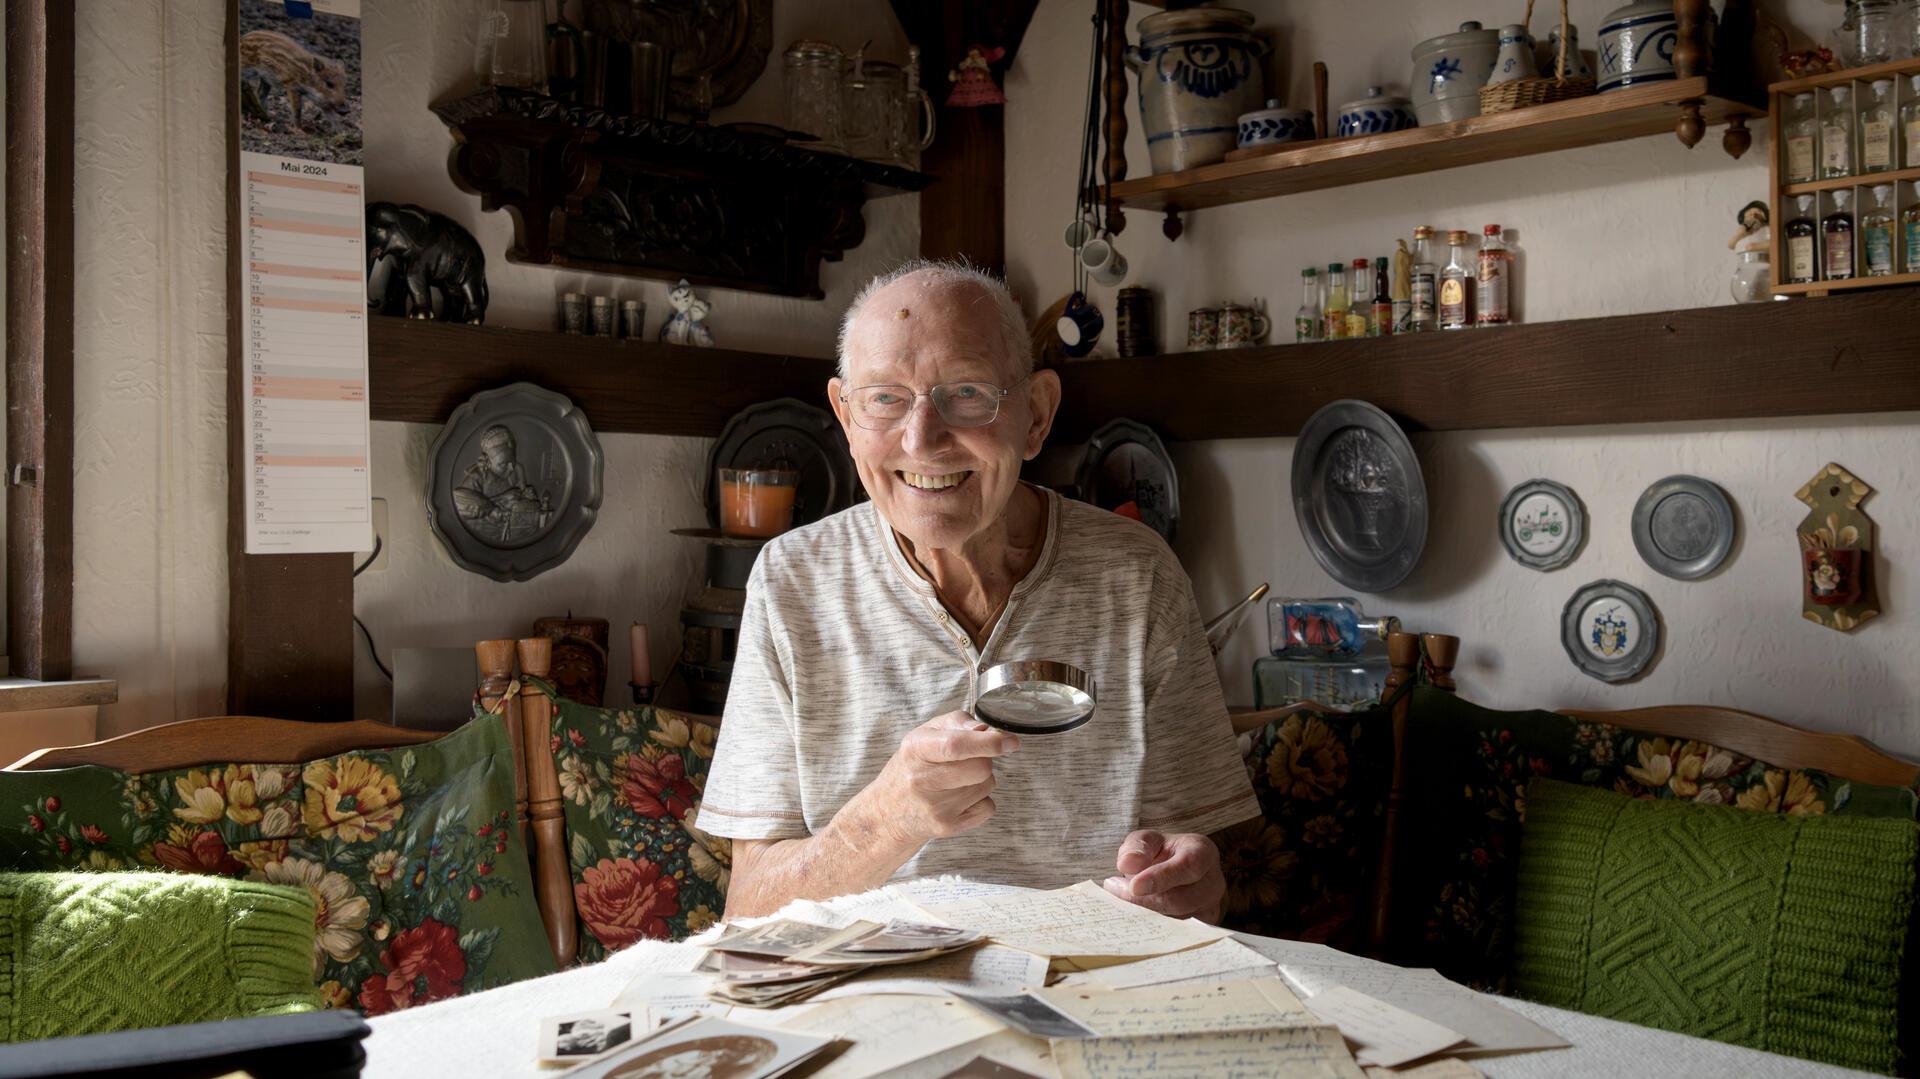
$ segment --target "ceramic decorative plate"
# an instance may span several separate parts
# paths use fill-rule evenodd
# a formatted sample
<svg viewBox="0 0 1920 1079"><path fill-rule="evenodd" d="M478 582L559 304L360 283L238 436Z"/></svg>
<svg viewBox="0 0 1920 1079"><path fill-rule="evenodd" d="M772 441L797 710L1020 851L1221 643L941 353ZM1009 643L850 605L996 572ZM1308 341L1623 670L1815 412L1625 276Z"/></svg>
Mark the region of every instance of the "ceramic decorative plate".
<svg viewBox="0 0 1920 1079"><path fill-rule="evenodd" d="M1320 565L1341 584L1365 592L1384 592L1400 584L1412 571L1423 551L1428 528L1428 499L1419 463L1403 431L1384 411L1364 401L1342 400L1329 403L1307 420L1295 444L1291 475L1292 500L1301 534Z"/></svg>
<svg viewBox="0 0 1920 1079"><path fill-rule="evenodd" d="M789 397L753 405L730 418L710 454L704 485L710 526L719 528L720 513L717 469L721 467L755 469L791 469L801 473L792 518L793 528L808 524L853 505L861 494L845 434L832 413Z"/></svg>
<svg viewBox="0 0 1920 1079"><path fill-rule="evenodd" d="M567 397L525 382L479 393L454 409L432 445L426 496L429 524L450 557L463 568L503 581L525 581L566 561L594 522L602 496L603 452L584 414Z"/></svg>
<svg viewBox="0 0 1920 1079"><path fill-rule="evenodd" d="M1644 562L1664 575L1681 580L1698 579L1714 572L1731 552L1737 529L1733 506L1723 490L1713 483L1694 476L1678 475L1659 480L1642 494L1632 516L1632 533L1635 545Z"/></svg>
<svg viewBox="0 0 1920 1079"><path fill-rule="evenodd" d="M1578 590L1565 606L1562 618L1562 644L1573 664L1592 677L1610 683L1628 682L1641 674L1654 659L1660 644L1659 618L1649 598L1637 588L1615 580L1597 580Z"/></svg>
<svg viewBox="0 0 1920 1079"><path fill-rule="evenodd" d="M1171 543L1179 520L1178 475L1162 441L1152 429L1136 421L1119 418L1101 427L1089 440L1074 479L1081 499L1094 505L1142 521Z"/></svg>
<svg viewBox="0 0 1920 1079"><path fill-rule="evenodd" d="M1501 539L1511 557L1523 565L1542 571L1552 570L1571 562L1577 557L1585 538L1586 514L1579 499L1569 488L1549 480L1535 479L1516 486L1505 497L1499 511Z"/></svg>

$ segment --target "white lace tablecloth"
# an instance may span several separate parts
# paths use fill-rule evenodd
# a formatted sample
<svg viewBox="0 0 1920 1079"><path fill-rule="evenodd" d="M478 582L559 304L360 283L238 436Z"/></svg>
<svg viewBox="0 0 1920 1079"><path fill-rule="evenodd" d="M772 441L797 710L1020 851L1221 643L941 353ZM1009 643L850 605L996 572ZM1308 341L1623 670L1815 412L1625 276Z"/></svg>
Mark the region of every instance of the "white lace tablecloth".
<svg viewBox="0 0 1920 1079"><path fill-rule="evenodd" d="M423 1079L438 1076L553 1076L555 1071L534 1063L539 1022L544 1017L603 1008L643 973L690 970L704 952L698 945L644 941L593 965L372 1019L364 1075L370 1079ZM1473 1060L1490 1079L1619 1079L1623 1077L1694 1079L1754 1079L1859 1076L1867 1074L1520 1001L1502 1002L1573 1044L1570 1048ZM817 904L798 901L779 915L817 921L916 916L904 900L936 882L916 882ZM965 1047L951 1058L917 1062L911 1074L936 1076L972 1058L976 1050ZM1238 933L1239 941L1278 960L1288 942Z"/></svg>

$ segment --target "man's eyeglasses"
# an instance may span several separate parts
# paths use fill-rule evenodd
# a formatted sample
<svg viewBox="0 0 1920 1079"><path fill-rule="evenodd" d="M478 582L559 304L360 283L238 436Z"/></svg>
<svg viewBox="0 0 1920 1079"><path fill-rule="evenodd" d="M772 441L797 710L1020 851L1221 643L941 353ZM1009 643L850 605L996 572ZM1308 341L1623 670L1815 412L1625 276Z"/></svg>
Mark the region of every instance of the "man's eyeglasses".
<svg viewBox="0 0 1920 1079"><path fill-rule="evenodd" d="M984 426L995 421L1002 401L1012 390L983 382L955 382L935 386L924 393L917 393L908 387L897 385L873 385L856 388L841 394L841 400L848 404L857 425L867 430L887 430L900 426L910 416L918 397L928 397L942 420L950 426L960 428Z"/></svg>

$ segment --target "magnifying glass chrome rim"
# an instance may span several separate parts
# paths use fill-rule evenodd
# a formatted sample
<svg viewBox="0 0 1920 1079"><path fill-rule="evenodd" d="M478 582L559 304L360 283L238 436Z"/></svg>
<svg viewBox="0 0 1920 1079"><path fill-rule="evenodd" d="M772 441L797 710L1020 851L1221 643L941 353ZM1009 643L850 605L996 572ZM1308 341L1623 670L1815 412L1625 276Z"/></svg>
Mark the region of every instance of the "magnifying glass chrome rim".
<svg viewBox="0 0 1920 1079"><path fill-rule="evenodd" d="M992 727L1013 733L1039 735L1063 733L1084 725L1092 719L1096 710L1097 698L1094 679L1078 668L1062 662L1046 660L1021 660L1002 663L988 669L981 677L972 711L976 718ZM1081 712L1077 718L1061 724L1037 725L1002 719L991 714L991 700L983 710L980 699L1007 687L1032 683L1046 683L1069 690Z"/></svg>

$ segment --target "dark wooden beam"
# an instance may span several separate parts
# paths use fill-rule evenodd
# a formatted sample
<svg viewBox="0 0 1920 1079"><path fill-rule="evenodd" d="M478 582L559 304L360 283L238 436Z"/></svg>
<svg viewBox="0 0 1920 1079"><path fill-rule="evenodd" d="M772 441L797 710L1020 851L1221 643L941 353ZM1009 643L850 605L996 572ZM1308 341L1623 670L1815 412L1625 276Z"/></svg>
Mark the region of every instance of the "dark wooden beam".
<svg viewBox="0 0 1920 1079"><path fill-rule="evenodd" d="M14 675L46 682L71 678L73 477L73 205L74 7L68 0L6 0L6 152L7 534L6 538L8 650Z"/></svg>
<svg viewBox="0 0 1920 1079"><path fill-rule="evenodd" d="M1821 298L1373 339L1262 347L1077 363L1063 367L1064 401L1053 431L1056 444L1084 438L1105 421L1122 416L1149 423L1165 436L1186 440L1296 435L1310 414L1334 399L1360 398L1383 408L1411 429L1433 431L1710 420L1920 410L1920 286Z"/></svg>
<svg viewBox="0 0 1920 1079"><path fill-rule="evenodd" d="M235 181L239 159L237 42L238 4L229 3L226 36L228 202L228 492L229 640L227 709L230 713L307 720L350 720L353 714L352 554L247 555L246 486L251 464L242 421L247 382L243 337L244 308L239 242L244 233L241 186Z"/></svg>

